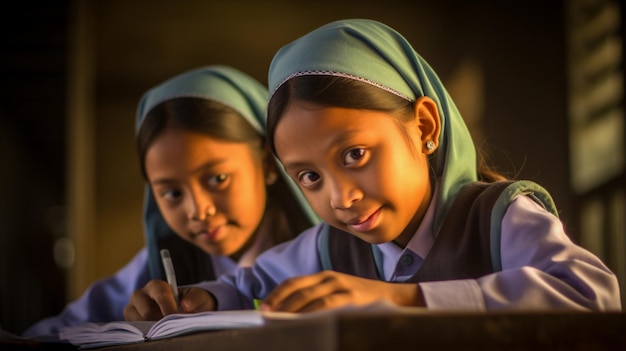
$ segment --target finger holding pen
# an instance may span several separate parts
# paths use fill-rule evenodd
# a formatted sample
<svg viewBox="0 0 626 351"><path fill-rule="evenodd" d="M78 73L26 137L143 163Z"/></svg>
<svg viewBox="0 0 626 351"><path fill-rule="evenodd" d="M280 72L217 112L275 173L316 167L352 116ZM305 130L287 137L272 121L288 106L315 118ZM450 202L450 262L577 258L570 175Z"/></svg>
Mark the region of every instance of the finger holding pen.
<svg viewBox="0 0 626 351"><path fill-rule="evenodd" d="M124 310L124 315L125 319L130 321L141 320L158 320L170 314L177 313L193 313L197 312L215 310L216 305L215 298L206 290L196 287L186 287L178 288L174 272L173 267L167 268L171 263L171 258L165 252L162 258L166 274L167 281L157 279L149 281L144 287L134 292L128 304Z"/></svg>
<svg viewBox="0 0 626 351"><path fill-rule="evenodd" d="M177 313L178 309L171 287L168 283L162 280L155 279L150 281L142 288L132 293L129 303L124 310L124 316L126 320L158 320L169 314Z"/></svg>
<svg viewBox="0 0 626 351"><path fill-rule="evenodd" d="M215 310L215 299L205 290L198 288L191 288L181 289L183 293L181 296L178 288L172 260L169 251L163 248L160 252L168 284L169 284L176 303L177 312L181 312L190 313L211 310Z"/></svg>

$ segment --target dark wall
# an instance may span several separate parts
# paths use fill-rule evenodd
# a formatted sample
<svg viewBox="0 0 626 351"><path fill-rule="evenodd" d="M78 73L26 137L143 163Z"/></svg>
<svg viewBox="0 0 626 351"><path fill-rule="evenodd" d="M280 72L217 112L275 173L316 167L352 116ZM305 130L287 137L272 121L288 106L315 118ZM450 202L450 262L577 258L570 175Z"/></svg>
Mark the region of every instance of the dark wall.
<svg viewBox="0 0 626 351"><path fill-rule="evenodd" d="M65 234L63 210L65 198L65 110L67 11L67 1L43 2L17 2L0 13L0 167L0 256L0 327L11 332L20 332L36 319L58 312L65 302L65 274L54 264L52 247L55 239Z"/></svg>

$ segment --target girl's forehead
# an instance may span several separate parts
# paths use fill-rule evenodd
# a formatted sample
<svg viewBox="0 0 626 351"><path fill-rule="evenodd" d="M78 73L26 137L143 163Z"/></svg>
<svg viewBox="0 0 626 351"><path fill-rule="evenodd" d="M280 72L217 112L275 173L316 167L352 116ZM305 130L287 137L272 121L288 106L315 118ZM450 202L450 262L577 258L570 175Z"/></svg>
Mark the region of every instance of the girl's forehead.
<svg viewBox="0 0 626 351"><path fill-rule="evenodd" d="M310 143L311 147L320 148L326 148L346 142L357 136L374 136L383 134L388 135L392 132L397 131L397 126L392 116L380 111L318 106L312 109L310 105L294 104L286 109L282 119L277 126L275 134L275 143L278 147L299 144Z"/></svg>
<svg viewBox="0 0 626 351"><path fill-rule="evenodd" d="M193 133L182 131L171 131L160 136L148 150L146 157L146 168L148 175L152 180L155 176L169 178L169 174L194 173L223 165L236 166L253 165L261 165L262 153L248 143L226 141L210 137L200 133Z"/></svg>

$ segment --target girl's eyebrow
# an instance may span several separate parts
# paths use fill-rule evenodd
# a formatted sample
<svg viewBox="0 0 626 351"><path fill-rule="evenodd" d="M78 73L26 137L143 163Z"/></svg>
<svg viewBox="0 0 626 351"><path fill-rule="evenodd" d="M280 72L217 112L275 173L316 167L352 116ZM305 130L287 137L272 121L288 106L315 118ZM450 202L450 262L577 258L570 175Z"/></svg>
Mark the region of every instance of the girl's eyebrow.
<svg viewBox="0 0 626 351"><path fill-rule="evenodd" d="M353 138L355 136L354 135L358 134L358 130L348 130L336 137L329 142L330 145L335 146L335 145L343 143Z"/></svg>
<svg viewBox="0 0 626 351"><path fill-rule="evenodd" d="M298 161L294 162L286 162L283 164L286 171L289 172L291 171L292 172L296 170L304 168L307 166L307 162L303 162Z"/></svg>
<svg viewBox="0 0 626 351"><path fill-rule="evenodd" d="M227 158L222 158L218 159L214 159L210 161L200 165L191 171L190 173L198 173L204 170L212 168L220 164L226 163L225 162L229 159ZM176 179L166 178L157 178L154 180L150 182L154 185L158 185L174 183L176 182Z"/></svg>
<svg viewBox="0 0 626 351"><path fill-rule="evenodd" d="M347 130L346 132L342 133L323 145L329 145L324 147L325 150L332 149L339 145L340 145L351 139L354 135L358 134L358 130ZM308 163L304 161L300 161L290 162L282 162L284 167L288 171L294 171L298 169L306 168L308 165Z"/></svg>

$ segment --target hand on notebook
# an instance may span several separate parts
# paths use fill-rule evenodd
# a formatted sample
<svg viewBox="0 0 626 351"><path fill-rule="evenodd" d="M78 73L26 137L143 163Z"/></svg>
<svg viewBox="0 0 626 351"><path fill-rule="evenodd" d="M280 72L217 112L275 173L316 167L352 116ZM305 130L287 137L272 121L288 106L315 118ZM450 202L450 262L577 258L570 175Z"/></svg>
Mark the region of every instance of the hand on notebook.
<svg viewBox="0 0 626 351"><path fill-rule="evenodd" d="M177 313L192 313L215 310L215 300L212 295L205 290L200 288L178 288L179 294L180 306L177 306L175 297L169 284L165 280L150 280L142 289L137 290L132 294L129 302L124 311L124 316L127 321L146 320L158 320L170 314Z"/></svg>
<svg viewBox="0 0 626 351"><path fill-rule="evenodd" d="M390 283L382 281L367 279L332 271L324 271L319 273L288 279L272 291L263 301L260 308L266 311L295 312L308 312L340 307L347 305L364 305L376 302L387 301L400 306L424 306L423 297L417 284Z"/></svg>

